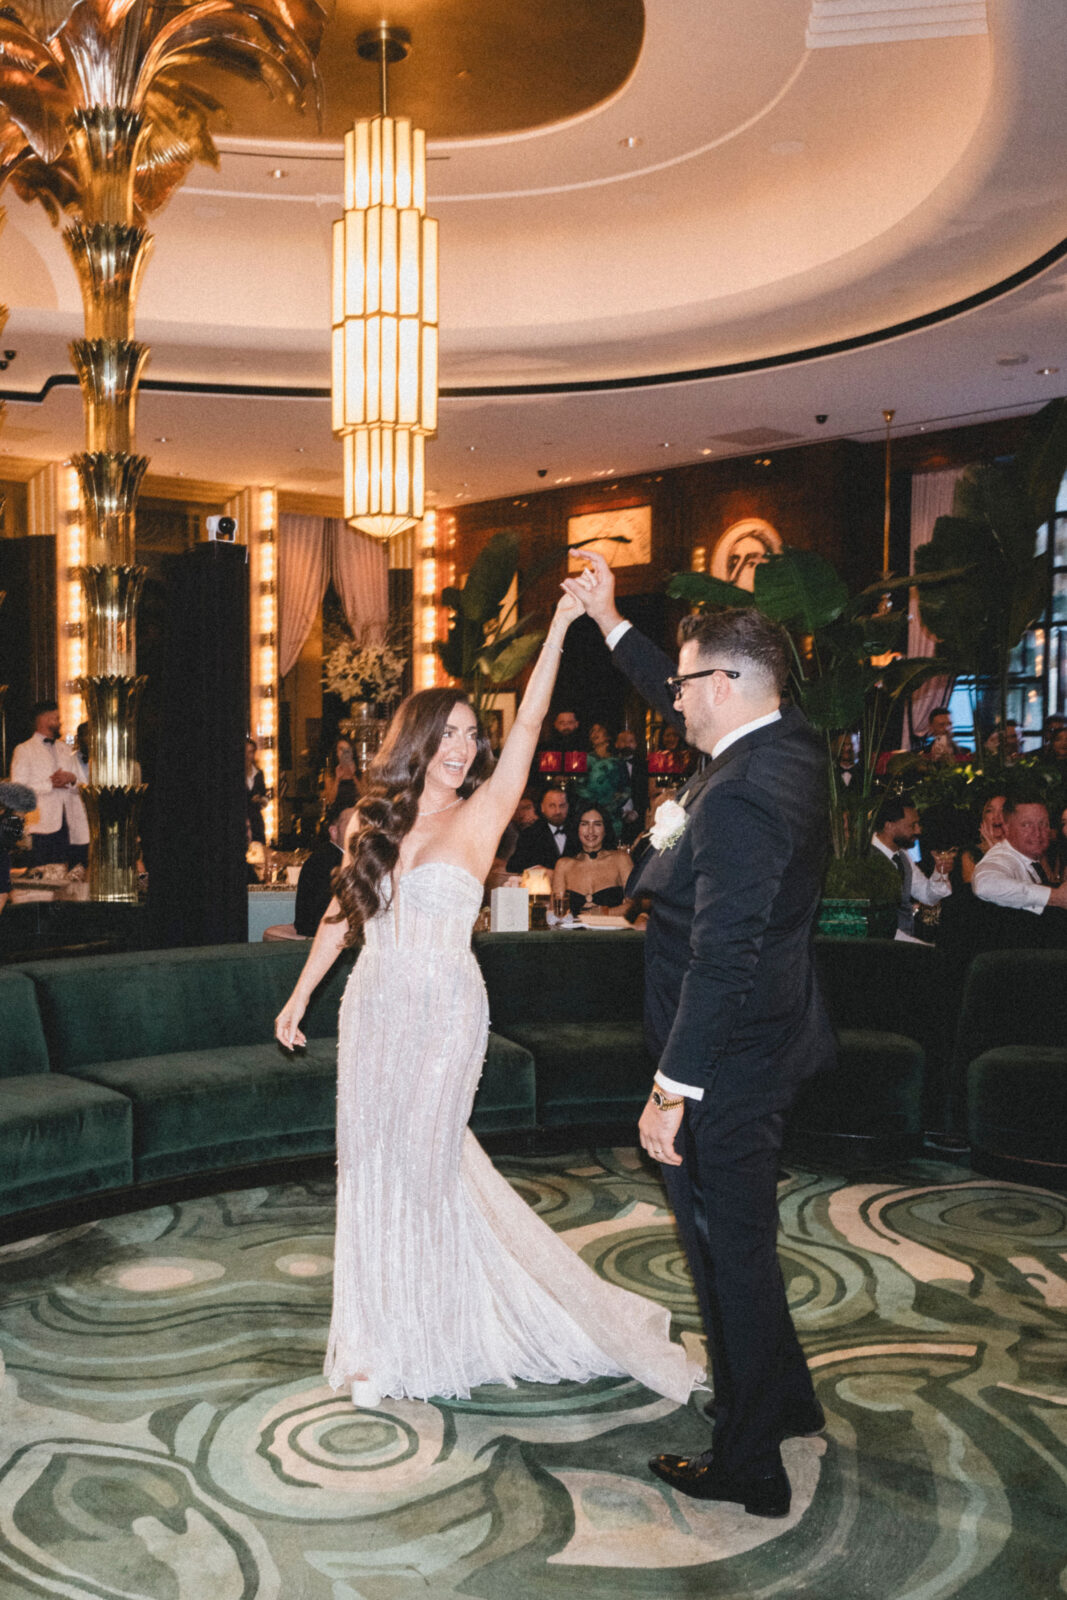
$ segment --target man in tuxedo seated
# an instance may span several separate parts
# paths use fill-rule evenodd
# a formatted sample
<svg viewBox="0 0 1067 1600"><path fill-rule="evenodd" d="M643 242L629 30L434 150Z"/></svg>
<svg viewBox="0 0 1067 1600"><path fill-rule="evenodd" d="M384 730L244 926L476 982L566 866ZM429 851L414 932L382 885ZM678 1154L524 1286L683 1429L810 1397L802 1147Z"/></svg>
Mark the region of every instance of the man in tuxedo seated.
<svg viewBox="0 0 1067 1600"><path fill-rule="evenodd" d="M351 807L340 812L328 826L328 841L317 847L304 863L298 878L294 923L297 933L306 938L314 937L322 917L327 909L333 894L332 874L342 863L345 836L355 810Z"/></svg>
<svg viewBox="0 0 1067 1600"><path fill-rule="evenodd" d="M561 855L576 855L578 847L576 835L568 823L568 800L564 790L557 786L548 786L541 797L539 819L523 829L515 847L506 864L508 873L512 875L520 874L528 868L538 866L553 869Z"/></svg>
<svg viewBox="0 0 1067 1600"><path fill-rule="evenodd" d="M1041 860L1052 840L1048 809L1044 801L1017 800L1010 796L1004 801L1005 838L993 845L976 865L972 888L978 899L1006 909L1042 915L1051 909L1067 910L1067 882L1053 888Z"/></svg>
<svg viewBox="0 0 1067 1600"><path fill-rule="evenodd" d="M915 939L915 902L932 907L952 893L949 878L939 868L945 857L938 854L939 869L930 877L907 854L916 842L922 831L919 811L906 796L893 796L884 802L879 813L880 826L872 837L871 849L886 855L901 877L901 901L897 916L898 921L896 937L905 940Z"/></svg>
<svg viewBox="0 0 1067 1600"><path fill-rule="evenodd" d="M639 753L635 733L628 728L622 728L615 738L615 753L625 766L629 793L623 807L621 836L623 845L630 845L645 827L645 816L649 802L649 781L646 759Z"/></svg>

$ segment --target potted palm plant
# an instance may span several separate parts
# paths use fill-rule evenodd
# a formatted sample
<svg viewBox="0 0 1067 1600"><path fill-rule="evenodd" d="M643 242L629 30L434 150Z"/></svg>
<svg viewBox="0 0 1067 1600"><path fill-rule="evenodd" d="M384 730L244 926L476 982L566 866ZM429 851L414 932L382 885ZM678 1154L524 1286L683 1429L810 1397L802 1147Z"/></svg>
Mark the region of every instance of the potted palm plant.
<svg viewBox="0 0 1067 1600"><path fill-rule="evenodd" d="M699 607L754 606L784 627L792 645L792 691L810 721L825 739L829 774L829 822L833 851L826 877L820 931L842 937L891 934L900 897L900 879L889 861L869 848L881 795L876 782L876 764L896 701L941 668L924 658L905 658L901 653L906 634L906 615L888 608L889 594L914 584L914 577L881 581L852 596L833 565L815 552L788 547L755 567L752 592L701 573L675 574L667 593ZM839 737L858 730L861 750L850 787L839 783L835 751ZM942 581L943 574L931 573L923 580L927 585Z"/></svg>

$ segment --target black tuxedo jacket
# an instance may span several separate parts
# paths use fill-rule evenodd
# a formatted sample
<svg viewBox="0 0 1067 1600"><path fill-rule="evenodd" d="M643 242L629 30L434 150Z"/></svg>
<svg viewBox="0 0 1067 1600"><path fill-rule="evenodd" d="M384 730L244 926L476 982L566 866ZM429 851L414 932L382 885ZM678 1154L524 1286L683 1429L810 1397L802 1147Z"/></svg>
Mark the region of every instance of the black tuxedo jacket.
<svg viewBox="0 0 1067 1600"><path fill-rule="evenodd" d="M520 832L515 849L506 862L507 873L518 874L532 866L543 866L552 869L560 857L550 826L545 819L540 818ZM576 855L579 847L576 834L568 821L566 825L567 839L564 854Z"/></svg>
<svg viewBox="0 0 1067 1600"><path fill-rule="evenodd" d="M825 749L799 709L784 706L780 720L740 738L685 785L678 797L686 811L686 829L672 848L648 852L632 874L626 893L652 895L646 942L646 1028L661 1071L674 1080L710 1089L725 1070L735 1091L778 1095L834 1061L834 1040L814 976L813 939L828 848L827 765ZM665 679L674 668L668 658L633 628L616 645L614 660L652 704L666 711Z"/></svg>

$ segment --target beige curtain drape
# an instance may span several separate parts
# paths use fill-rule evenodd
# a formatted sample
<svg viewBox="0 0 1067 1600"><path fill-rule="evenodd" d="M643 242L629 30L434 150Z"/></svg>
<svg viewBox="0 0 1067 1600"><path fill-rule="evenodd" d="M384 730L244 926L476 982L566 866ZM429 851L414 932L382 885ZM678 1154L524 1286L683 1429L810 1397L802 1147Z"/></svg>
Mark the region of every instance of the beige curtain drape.
<svg viewBox="0 0 1067 1600"><path fill-rule="evenodd" d="M284 677L298 659L331 578L338 593L353 634L383 639L388 625L388 565L386 549L380 542L352 530L340 519L328 519L320 516L283 513L278 522L278 594L279 672Z"/></svg>
<svg viewBox="0 0 1067 1600"><path fill-rule="evenodd" d="M334 518L325 521L325 537L331 578L341 600L349 624L356 638L366 634L380 641L384 640L388 619L388 565L387 548L382 542L352 529L342 519Z"/></svg>
<svg viewBox="0 0 1067 1600"><path fill-rule="evenodd" d="M280 675L284 677L298 659L326 590L329 574L326 556L322 517L284 513L278 518L278 650Z"/></svg>

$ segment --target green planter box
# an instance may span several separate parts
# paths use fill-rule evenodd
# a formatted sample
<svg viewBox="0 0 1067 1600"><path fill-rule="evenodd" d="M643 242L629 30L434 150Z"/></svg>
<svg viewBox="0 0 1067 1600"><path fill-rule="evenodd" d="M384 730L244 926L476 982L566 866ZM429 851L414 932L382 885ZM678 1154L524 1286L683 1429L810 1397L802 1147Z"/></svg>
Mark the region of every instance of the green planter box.
<svg viewBox="0 0 1067 1600"><path fill-rule="evenodd" d="M821 902L817 933L823 936L838 939L893 938L897 925L897 909L895 905L856 899L824 898Z"/></svg>

